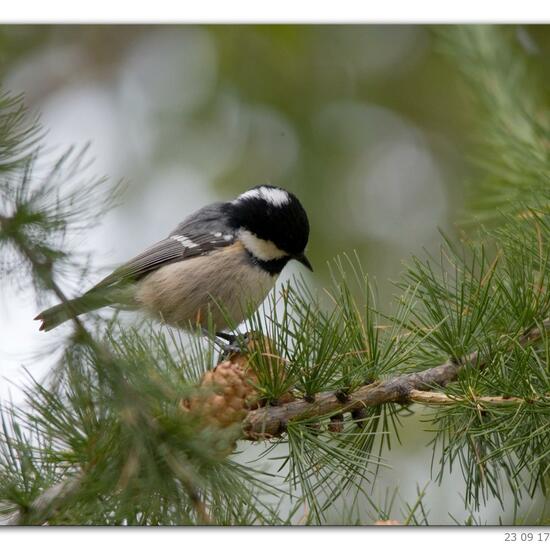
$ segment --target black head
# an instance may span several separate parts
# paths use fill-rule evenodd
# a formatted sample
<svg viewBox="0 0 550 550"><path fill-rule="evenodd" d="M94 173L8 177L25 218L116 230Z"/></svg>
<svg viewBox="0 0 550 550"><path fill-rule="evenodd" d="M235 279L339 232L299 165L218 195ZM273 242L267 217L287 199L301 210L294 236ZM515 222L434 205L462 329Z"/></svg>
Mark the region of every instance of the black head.
<svg viewBox="0 0 550 550"><path fill-rule="evenodd" d="M278 253L284 253L287 259L298 259L311 270L311 266L304 253L309 237L309 224L306 212L300 202L295 195L281 188L268 185L261 185L247 191L228 204L230 222L236 231L240 231L266 242L260 244L259 257L266 260L270 254L274 257L269 260L282 256Z"/></svg>

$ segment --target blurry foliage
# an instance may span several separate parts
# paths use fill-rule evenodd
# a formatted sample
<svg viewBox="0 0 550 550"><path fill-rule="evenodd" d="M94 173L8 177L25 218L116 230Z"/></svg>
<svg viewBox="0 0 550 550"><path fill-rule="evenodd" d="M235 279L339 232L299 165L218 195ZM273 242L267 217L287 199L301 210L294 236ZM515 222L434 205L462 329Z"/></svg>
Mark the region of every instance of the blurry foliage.
<svg viewBox="0 0 550 550"><path fill-rule="evenodd" d="M0 26L0 78L15 73L28 59L52 68L43 78L27 81L27 102L37 106L66 86L91 80L104 83L119 97L122 76L137 63L139 72L129 81L130 93L146 98L132 108L152 111L150 126L133 128L121 119L123 130L116 149L125 149L124 133L145 132L150 135L138 138L154 146L146 161L120 167L125 178L132 182L132 195L140 195L139 185L154 186L160 170L173 164L197 169L226 198L253 185L269 181L299 193L312 217L324 222L313 224L310 249L318 277L329 281L327 261L339 253L357 251L370 274L377 277L382 297L388 300L391 290L385 279L398 271L400 262L413 247L435 250L437 243L436 226L452 234L454 219L464 200L463 179L477 183L487 176L483 166L475 172L464 160L477 156L479 144L467 144L477 124L477 112L460 83L464 65L482 70L478 60L469 57L467 63L451 63L436 35L446 27L412 26L313 26L293 25L207 26L200 28L202 36L193 36L194 27L116 26L23 26ZM397 204L386 213L388 228L372 213L389 207L385 204L375 205L383 191L372 190L368 172L376 167L376 158L389 151L387 141L404 141L432 161L441 173L441 180L415 184L415 180L387 183L388 204ZM525 53L526 66L536 65L540 93L548 96L550 37L545 27L513 27L503 29L509 36L510 47ZM413 165L403 165L403 171L418 170L421 182L431 177L420 168L423 157L412 156ZM424 216L410 217L409 213L431 199ZM473 202L485 200L496 188L482 189ZM165 54L163 48L169 48L168 61L154 56ZM157 43L160 53L152 54L149 46ZM400 162L397 149L388 162ZM202 52L193 60L189 48ZM179 100L174 89L180 87L183 93ZM203 64L204 75L193 63ZM181 53L169 53L180 44ZM418 233L420 242L409 237ZM415 209L406 209L409 200Z"/></svg>
<svg viewBox="0 0 550 550"><path fill-rule="evenodd" d="M378 194L358 195L350 180L357 162L368 154L381 155L389 141L404 139L434 160L443 173L441 182L426 182L443 195L440 203L433 204L433 214L411 223L442 225L448 230L463 199L461 181L468 168L462 158L471 128L471 109L459 90L457 69L439 54L430 27L398 26L363 26L237 25L201 27L204 37L193 37L193 27L88 26L34 27L0 27L4 63L0 64L0 76L11 74L24 61L51 51L51 56L39 61L52 67L44 78L28 82L27 101L39 104L65 86L93 79L117 88L117 76L140 62L152 75L140 74L129 82L135 95L145 94L146 103L134 107L152 111L152 126L125 130L149 133L144 140L154 145L145 165L123 167L124 177L133 182L133 194L139 194L138 185L155 185L158 170L171 163L195 168L206 176L225 198L265 181L294 190L303 200L312 218L323 221L312 225L310 250L319 277L329 280L328 260L340 253L357 251L370 271L378 272L382 295L388 298L389 288L383 279L399 270L399 263L409 250L406 204L388 214L396 236L391 242L384 235L385 227L373 234L366 219L377 206ZM181 44L181 57L155 58L147 47L158 42L161 56L164 39L173 50ZM181 86L184 96L162 103L162 94ZM78 62L55 65L55 59L64 53L77 55ZM201 53L196 58L206 75L188 59L194 44ZM414 183L403 181L392 184L398 194ZM356 177L366 180L368 173L360 166ZM417 245L433 247L436 241L433 237ZM201 93L199 99L187 100L188 94ZM404 200L416 197L413 186ZM374 163L367 157L367 170Z"/></svg>

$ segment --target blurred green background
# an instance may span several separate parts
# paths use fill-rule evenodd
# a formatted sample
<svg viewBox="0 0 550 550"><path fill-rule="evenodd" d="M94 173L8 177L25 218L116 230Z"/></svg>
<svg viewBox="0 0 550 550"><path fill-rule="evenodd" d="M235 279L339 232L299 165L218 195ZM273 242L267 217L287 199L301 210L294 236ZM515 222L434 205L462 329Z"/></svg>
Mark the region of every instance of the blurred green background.
<svg viewBox="0 0 550 550"><path fill-rule="evenodd" d="M71 145L83 146L90 141L90 156L96 158L90 172L128 183L120 207L110 213L81 246L91 252L97 271L105 271L167 234L189 213L210 201L229 199L251 186L267 182L288 188L300 197L310 216L312 230L308 254L316 269L310 283L321 286L329 282L328 262L339 254L357 252L364 268L379 284L381 308L386 310L393 290L389 280L398 278L404 260L425 250L436 251L440 240L439 229L453 235L466 199L466 182L475 182L476 175L468 161L476 128L476 112L462 84L458 69L439 51L437 35L446 29L407 25L345 26L21 26L0 26L0 77L5 89L25 95L27 106L40 117L48 132L44 156L54 158ZM425 447L430 438L417 416L404 420L403 444L390 454L393 469L384 474L373 491L373 499L397 488L404 499L415 502L417 487L429 482L431 451ZM5 303L0 321L0 350L4 358L1 374L13 382L21 379L21 350L39 349L31 296L18 298L17 308ZM431 521L452 524L449 511L461 520L467 517L457 490L461 477L458 473L430 492ZM546 26L509 28L531 61L549 73L550 34ZM491 502L483 516L490 523L512 514ZM285 278L301 268L288 266Z"/></svg>
<svg viewBox="0 0 550 550"><path fill-rule="evenodd" d="M229 198L251 186L267 182L291 189L303 200L313 223L309 250L319 279L327 280L326 262L342 252L357 251L368 271L377 278L383 292L388 290L385 281L399 272L401 259L424 247L433 248L438 241L438 227L449 231L463 200L463 183L467 176L463 148L470 131L471 110L459 88L458 71L439 54L430 28L411 26L216 26L212 27L68 26L12 26L0 28L0 62L4 85L15 92L24 92L29 106L41 114L52 147L91 142L96 172L128 181L116 246L122 258L133 252L130 243L146 244L174 226L183 216L210 199ZM128 239L129 250L120 249Z"/></svg>

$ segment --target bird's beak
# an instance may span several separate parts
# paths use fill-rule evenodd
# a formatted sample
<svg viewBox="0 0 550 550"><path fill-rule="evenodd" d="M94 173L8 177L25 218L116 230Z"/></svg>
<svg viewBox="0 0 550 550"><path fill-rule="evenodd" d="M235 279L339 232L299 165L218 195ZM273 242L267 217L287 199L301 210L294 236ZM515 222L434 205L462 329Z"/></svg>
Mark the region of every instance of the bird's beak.
<svg viewBox="0 0 550 550"><path fill-rule="evenodd" d="M294 256L294 259L298 261L306 267L311 271L313 272L313 268L310 262L303 252L301 254Z"/></svg>

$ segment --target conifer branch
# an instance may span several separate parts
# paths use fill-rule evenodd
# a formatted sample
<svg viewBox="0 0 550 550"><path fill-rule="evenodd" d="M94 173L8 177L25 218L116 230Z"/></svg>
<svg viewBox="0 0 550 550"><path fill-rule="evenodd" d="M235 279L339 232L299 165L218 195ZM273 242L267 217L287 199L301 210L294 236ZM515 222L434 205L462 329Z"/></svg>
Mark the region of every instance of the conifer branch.
<svg viewBox="0 0 550 550"><path fill-rule="evenodd" d="M468 364L480 369L488 362L476 350L457 361L450 360L438 366L414 373L401 375L390 379L366 385L349 394L344 403L340 395L332 391L328 391L317 394L314 400L299 399L283 405L274 407L265 407L249 412L243 423L244 439L255 440L279 436L285 432L289 421L356 411L365 408L392 402L403 403L414 401L432 404L443 404L456 403L456 399L431 391L436 386L443 387L456 380L460 371ZM518 340L522 346L541 338L544 331L550 331L550 318L543 321L542 328L535 327L524 333ZM523 399L500 397L478 398L486 404L522 403Z"/></svg>

